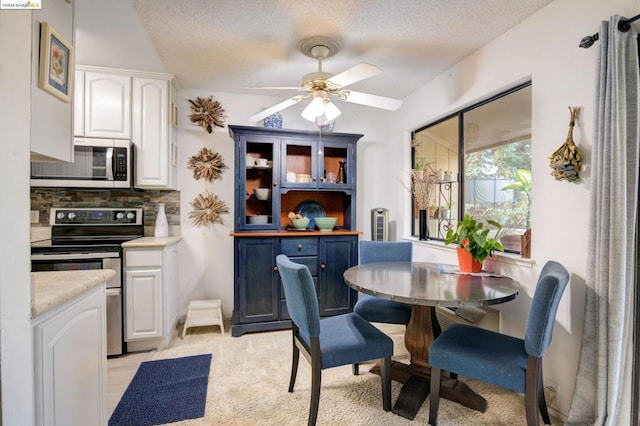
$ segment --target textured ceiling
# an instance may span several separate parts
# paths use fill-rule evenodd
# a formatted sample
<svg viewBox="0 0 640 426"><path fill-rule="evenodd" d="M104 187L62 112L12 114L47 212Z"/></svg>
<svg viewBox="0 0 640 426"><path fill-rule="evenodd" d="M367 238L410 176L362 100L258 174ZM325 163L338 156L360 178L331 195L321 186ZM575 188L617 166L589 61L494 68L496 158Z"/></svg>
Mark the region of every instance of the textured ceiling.
<svg viewBox="0 0 640 426"><path fill-rule="evenodd" d="M324 71L338 73L361 62L375 64L383 70L381 74L349 86L354 90L402 99L463 58L549 4L551 0L285 0L131 0L141 21L167 70L177 75L182 87L225 92L281 95L283 99L296 94L285 91L248 91L246 86L298 86L303 75L317 70L317 61L300 53L299 44L305 38L319 35L332 37L341 44L340 52L324 61Z"/></svg>

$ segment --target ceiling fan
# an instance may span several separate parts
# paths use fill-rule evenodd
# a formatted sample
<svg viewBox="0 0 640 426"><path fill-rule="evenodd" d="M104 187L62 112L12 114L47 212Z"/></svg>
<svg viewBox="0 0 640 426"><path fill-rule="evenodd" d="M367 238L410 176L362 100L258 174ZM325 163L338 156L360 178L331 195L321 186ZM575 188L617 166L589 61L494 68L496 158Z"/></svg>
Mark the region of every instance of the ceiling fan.
<svg viewBox="0 0 640 426"><path fill-rule="evenodd" d="M334 74L323 71L322 66L323 60L337 53L341 47L338 43L326 37L317 36L307 39L301 43L300 49L304 54L318 60L318 71L307 74L303 77L301 87L248 87L252 89L275 89L303 91L307 93L294 96L282 102L265 109L250 117L249 121L256 122L298 103L311 96L312 100L302 113L304 118L321 126L333 121L341 113L337 106L331 102L332 98L344 101L389 110L396 110L403 104L401 100L344 89L347 86L378 74L382 71L377 66L366 63L361 63L338 74Z"/></svg>

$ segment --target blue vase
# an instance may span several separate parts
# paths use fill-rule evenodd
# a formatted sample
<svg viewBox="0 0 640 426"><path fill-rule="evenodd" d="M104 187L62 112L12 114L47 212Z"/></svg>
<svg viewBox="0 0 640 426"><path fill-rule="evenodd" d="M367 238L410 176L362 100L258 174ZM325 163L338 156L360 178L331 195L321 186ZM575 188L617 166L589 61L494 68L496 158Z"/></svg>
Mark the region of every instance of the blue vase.
<svg viewBox="0 0 640 426"><path fill-rule="evenodd" d="M271 128L282 128L283 124L283 119L280 113L278 112L277 112L267 117L263 120L264 126L264 127Z"/></svg>

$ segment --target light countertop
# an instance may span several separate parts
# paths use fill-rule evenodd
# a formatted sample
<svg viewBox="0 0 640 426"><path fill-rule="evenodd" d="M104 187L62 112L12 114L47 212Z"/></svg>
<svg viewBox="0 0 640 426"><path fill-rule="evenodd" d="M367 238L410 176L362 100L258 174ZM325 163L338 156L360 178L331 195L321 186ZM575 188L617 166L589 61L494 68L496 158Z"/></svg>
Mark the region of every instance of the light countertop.
<svg viewBox="0 0 640 426"><path fill-rule="evenodd" d="M164 247L169 246L178 242L182 240L182 236L169 236L167 237L143 237L128 241L122 244L123 248L141 248Z"/></svg>
<svg viewBox="0 0 640 426"><path fill-rule="evenodd" d="M93 270L58 271L44 272L31 272L32 290L32 320L89 290L99 285L115 276L115 271L108 269Z"/></svg>

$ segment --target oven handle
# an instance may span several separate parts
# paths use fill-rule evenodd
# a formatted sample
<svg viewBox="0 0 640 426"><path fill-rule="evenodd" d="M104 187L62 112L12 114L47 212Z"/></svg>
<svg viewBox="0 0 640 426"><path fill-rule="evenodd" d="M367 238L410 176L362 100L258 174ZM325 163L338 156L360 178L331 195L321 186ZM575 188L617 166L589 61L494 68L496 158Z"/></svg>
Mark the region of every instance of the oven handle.
<svg viewBox="0 0 640 426"><path fill-rule="evenodd" d="M53 254L31 254L31 260L37 260L35 261L44 260L64 260L87 259L114 258L120 257L119 253L115 252L102 252L98 253L75 253Z"/></svg>
<svg viewBox="0 0 640 426"><path fill-rule="evenodd" d="M121 289L119 288L109 288L107 289L106 290L106 296L109 297L116 296L120 296L121 292Z"/></svg>

